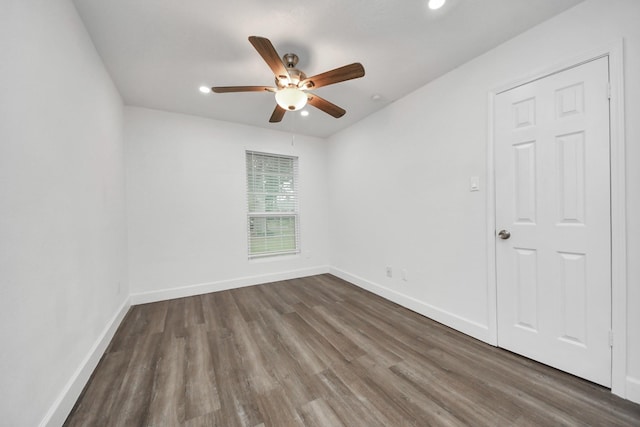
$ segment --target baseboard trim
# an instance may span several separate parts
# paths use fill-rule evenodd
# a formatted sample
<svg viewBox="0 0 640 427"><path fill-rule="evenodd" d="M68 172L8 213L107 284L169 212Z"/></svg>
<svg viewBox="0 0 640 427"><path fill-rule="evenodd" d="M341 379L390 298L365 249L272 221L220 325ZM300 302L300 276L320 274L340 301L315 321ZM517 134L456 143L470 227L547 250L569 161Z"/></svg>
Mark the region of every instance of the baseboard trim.
<svg viewBox="0 0 640 427"><path fill-rule="evenodd" d="M155 291L136 293L131 294L131 304L135 305L186 297L221 291L255 285L310 276L328 273L331 267L325 265L315 267L261 275L243 277L239 278L206 283L171 288Z"/></svg>
<svg viewBox="0 0 640 427"><path fill-rule="evenodd" d="M71 411L82 391L87 383L119 326L131 305L128 297L122 304L105 328L77 369L71 377L40 423L39 427L58 427L62 425Z"/></svg>
<svg viewBox="0 0 640 427"><path fill-rule="evenodd" d="M626 396L621 396L631 401L640 404L640 379L628 376L626 378Z"/></svg>
<svg viewBox="0 0 640 427"><path fill-rule="evenodd" d="M332 267L330 273L338 277L364 289L389 300L438 322L484 342L489 343L490 336L488 325L483 325L411 297L385 287L381 285L339 269Z"/></svg>

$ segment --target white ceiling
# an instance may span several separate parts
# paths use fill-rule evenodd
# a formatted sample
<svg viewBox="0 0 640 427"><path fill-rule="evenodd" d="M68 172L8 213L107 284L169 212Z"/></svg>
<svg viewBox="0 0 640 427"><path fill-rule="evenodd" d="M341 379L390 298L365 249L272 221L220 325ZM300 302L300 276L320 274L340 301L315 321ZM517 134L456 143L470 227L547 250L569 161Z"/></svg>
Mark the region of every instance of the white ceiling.
<svg viewBox="0 0 640 427"><path fill-rule="evenodd" d="M438 12L427 8L427 0L327 0L314 2L298 0L73 0L102 58L126 104L200 116L314 136L326 137L346 127L531 27L573 6L583 0L449 0ZM299 56L298 68L310 76L354 62L362 63L366 71L365 77L317 89L316 94L348 110L346 115L337 119L309 106L309 117L301 117L298 112L286 114L282 122L277 124L267 123L275 105L272 93L231 93L202 95L199 86L256 85L273 85L273 73L247 40L251 34L270 38L280 56L291 51ZM374 94L380 95L379 101L371 99Z"/></svg>

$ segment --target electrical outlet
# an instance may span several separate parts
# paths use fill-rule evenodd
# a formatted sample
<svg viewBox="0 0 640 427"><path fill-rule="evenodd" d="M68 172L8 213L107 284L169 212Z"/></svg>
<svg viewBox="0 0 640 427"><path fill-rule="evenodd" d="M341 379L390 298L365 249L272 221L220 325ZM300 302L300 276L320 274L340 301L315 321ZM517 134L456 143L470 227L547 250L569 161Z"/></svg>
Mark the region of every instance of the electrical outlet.
<svg viewBox="0 0 640 427"><path fill-rule="evenodd" d="M387 266L386 269L386 275L388 278L392 278L393 277L393 273L392 268L391 266Z"/></svg>

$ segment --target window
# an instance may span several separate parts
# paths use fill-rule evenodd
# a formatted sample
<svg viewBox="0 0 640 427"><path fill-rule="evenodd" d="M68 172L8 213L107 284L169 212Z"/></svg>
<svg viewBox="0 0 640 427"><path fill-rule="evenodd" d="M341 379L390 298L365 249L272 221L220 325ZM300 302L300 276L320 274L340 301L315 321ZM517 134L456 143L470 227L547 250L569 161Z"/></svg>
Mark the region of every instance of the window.
<svg viewBox="0 0 640 427"><path fill-rule="evenodd" d="M249 258L253 258L272 255L299 253L298 200L297 190L298 182L298 161L297 157L284 156L246 151L248 211L247 215Z"/></svg>

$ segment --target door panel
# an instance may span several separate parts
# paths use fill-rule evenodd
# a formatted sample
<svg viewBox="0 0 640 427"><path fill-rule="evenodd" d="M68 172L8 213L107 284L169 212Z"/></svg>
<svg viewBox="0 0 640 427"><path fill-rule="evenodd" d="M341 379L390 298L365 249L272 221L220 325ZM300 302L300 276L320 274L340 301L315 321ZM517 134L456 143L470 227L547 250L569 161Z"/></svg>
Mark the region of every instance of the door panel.
<svg viewBox="0 0 640 427"><path fill-rule="evenodd" d="M535 332L538 330L538 317L537 296L538 292L537 269L538 269L537 254L536 250L515 248L516 260L516 272L517 276L516 281L518 305L517 310L517 321L516 326L522 328Z"/></svg>
<svg viewBox="0 0 640 427"><path fill-rule="evenodd" d="M496 252L498 294L498 344L502 347L606 386L611 385L611 350L609 344L611 317L610 213L608 59L604 57L496 95L495 107L496 226L511 232L511 237L505 240L497 237Z"/></svg>

